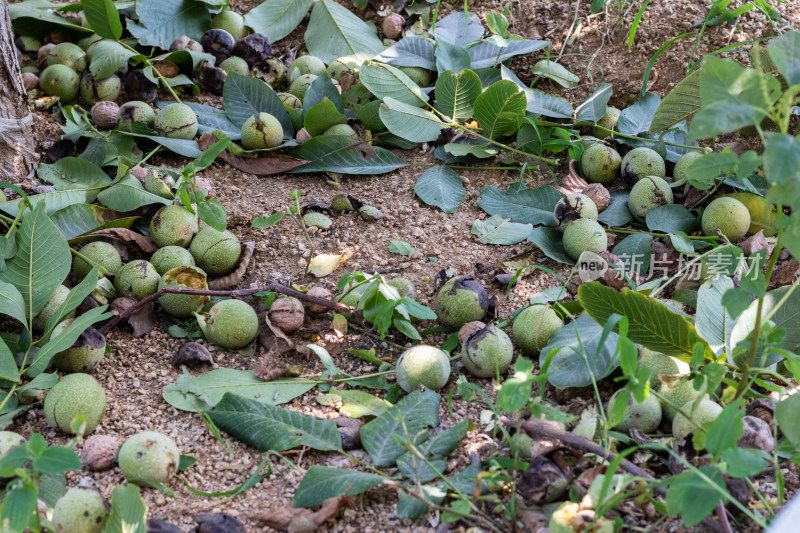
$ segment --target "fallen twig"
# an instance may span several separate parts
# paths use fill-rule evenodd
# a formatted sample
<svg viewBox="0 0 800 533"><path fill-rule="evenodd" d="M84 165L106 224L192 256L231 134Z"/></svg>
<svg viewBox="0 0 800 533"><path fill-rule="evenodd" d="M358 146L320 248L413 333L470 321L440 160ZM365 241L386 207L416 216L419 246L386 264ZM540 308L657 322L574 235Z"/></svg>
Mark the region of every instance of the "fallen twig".
<svg viewBox="0 0 800 533"><path fill-rule="evenodd" d="M324 306L334 310L350 313L355 312L354 308L326 298L312 296L292 289L271 280L266 286L255 288L231 290L212 290L188 289L173 287L164 288L138 302L105 324L99 331L105 335L120 322L126 319L140 308L166 294L177 294L239 297L252 295L260 292L269 291L297 298L297 299Z"/></svg>

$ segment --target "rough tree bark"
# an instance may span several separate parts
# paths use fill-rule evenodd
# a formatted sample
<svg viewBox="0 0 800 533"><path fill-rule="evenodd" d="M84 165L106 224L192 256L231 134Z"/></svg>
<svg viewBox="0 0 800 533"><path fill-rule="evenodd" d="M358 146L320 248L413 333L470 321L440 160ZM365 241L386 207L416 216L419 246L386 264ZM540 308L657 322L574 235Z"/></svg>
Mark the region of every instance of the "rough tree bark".
<svg viewBox="0 0 800 533"><path fill-rule="evenodd" d="M9 13L7 0L0 0L0 63L0 181L19 183L31 174L38 158L33 149L33 118L27 103L26 92L24 88Z"/></svg>

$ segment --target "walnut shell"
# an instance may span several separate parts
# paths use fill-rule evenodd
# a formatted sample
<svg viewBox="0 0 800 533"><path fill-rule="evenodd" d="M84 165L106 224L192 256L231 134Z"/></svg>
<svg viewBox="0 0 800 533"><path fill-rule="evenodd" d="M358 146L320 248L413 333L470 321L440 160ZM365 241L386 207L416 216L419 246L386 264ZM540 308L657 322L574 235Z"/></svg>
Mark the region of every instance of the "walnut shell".
<svg viewBox="0 0 800 533"><path fill-rule="evenodd" d="M393 13L384 18L382 25L382 31L385 37L392 39L397 39L402 36L402 32L406 21L404 17L397 13Z"/></svg>
<svg viewBox="0 0 800 533"><path fill-rule="evenodd" d="M593 183L583 189L582 193L592 199L596 206L598 213L601 212L607 208L610 202L610 192L601 184L597 183Z"/></svg>
<svg viewBox="0 0 800 533"><path fill-rule="evenodd" d="M93 471L102 471L110 469L112 467L117 455L119 445L116 439L107 435L91 435L86 439L81 452L81 460L84 466Z"/></svg>
<svg viewBox="0 0 800 533"><path fill-rule="evenodd" d="M302 327L304 320L304 309L302 304L298 299L290 297L286 297L275 300L269 310L268 315L271 323L287 333L295 332Z"/></svg>
<svg viewBox="0 0 800 533"><path fill-rule="evenodd" d="M22 74L23 83L27 92L38 87L39 82L39 78L35 74L28 72Z"/></svg>
<svg viewBox="0 0 800 533"><path fill-rule="evenodd" d="M146 179L147 171L146 169L138 165L130 168L128 172L133 175L144 185Z"/></svg>
<svg viewBox="0 0 800 533"><path fill-rule="evenodd" d="M153 68L157 70L164 78L173 78L177 76L180 72L180 68L174 61L167 59L163 60L153 61Z"/></svg>
<svg viewBox="0 0 800 533"><path fill-rule="evenodd" d="M43 69L47 66L48 58L50 52L56 45L52 43L48 43L39 48L37 55L37 63L39 68Z"/></svg>
<svg viewBox="0 0 800 533"><path fill-rule="evenodd" d="M332 294L329 290L319 286L315 286L310 289L307 293L307 295L322 298L331 299ZM312 313L318 314L326 312L329 308L325 306L308 302L307 306L308 310Z"/></svg>
<svg viewBox="0 0 800 533"><path fill-rule="evenodd" d="M312 137L305 128L301 128L296 134L296 139L299 144L301 144L311 139Z"/></svg>
<svg viewBox="0 0 800 533"><path fill-rule="evenodd" d="M96 126L101 129L108 129L115 128L117 124L117 114L119 110L119 106L114 101L100 101L91 107L91 117Z"/></svg>

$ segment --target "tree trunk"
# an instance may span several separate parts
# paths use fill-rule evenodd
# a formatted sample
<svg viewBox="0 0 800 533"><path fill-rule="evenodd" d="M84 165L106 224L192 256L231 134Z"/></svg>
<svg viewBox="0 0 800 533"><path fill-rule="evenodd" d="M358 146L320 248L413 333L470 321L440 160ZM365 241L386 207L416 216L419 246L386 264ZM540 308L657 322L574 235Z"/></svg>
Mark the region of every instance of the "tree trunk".
<svg viewBox="0 0 800 533"><path fill-rule="evenodd" d="M14 41L7 0L0 0L0 55L3 59L0 63L0 181L19 183L33 173L38 156L33 149L33 118L27 103L26 93L22 80L17 51Z"/></svg>

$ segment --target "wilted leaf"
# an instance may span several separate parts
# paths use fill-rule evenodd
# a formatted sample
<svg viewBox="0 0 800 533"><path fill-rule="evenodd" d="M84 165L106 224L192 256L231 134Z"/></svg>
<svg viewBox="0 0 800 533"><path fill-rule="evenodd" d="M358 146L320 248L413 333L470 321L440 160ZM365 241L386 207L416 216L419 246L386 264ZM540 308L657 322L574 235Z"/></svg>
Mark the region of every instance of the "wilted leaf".
<svg viewBox="0 0 800 533"><path fill-rule="evenodd" d="M289 531L293 533L311 533L315 531L327 521L335 518L342 508L355 508L355 496L336 496L323 501L321 508L315 512L302 508L286 507L271 509L269 511L257 514L255 518L265 526L284 531Z"/></svg>
<svg viewBox="0 0 800 533"><path fill-rule="evenodd" d="M264 312L259 315L260 320L259 329L258 343L262 346L267 349L267 356L279 355L287 352L294 348L294 344L285 334L281 329L273 325L269 319L268 313ZM256 370L256 375L262 379L268 380L278 376L265 377L268 372L264 370L258 372L258 363Z"/></svg>
<svg viewBox="0 0 800 533"><path fill-rule="evenodd" d="M82 243L96 240L100 238L108 238L120 241L135 246L145 253L155 253L158 249L150 237L146 237L132 230L125 228L107 228L84 235L68 240L70 244Z"/></svg>
<svg viewBox="0 0 800 533"><path fill-rule="evenodd" d="M280 152L274 151L269 151L261 152L258 157L252 157L248 158L236 156L226 151L217 155L217 159L221 160L240 171L259 176L266 176L282 174L308 163L308 161L291 157ZM197 141L202 150L206 149L217 141L216 137L210 133L205 133Z"/></svg>

